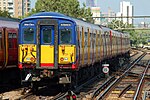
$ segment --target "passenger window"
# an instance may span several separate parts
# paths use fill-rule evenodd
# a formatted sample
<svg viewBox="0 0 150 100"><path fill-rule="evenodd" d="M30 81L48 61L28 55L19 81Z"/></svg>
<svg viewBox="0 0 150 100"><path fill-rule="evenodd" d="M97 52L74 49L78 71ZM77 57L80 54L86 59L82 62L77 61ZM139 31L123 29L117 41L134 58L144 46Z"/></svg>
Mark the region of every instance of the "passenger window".
<svg viewBox="0 0 150 100"><path fill-rule="evenodd" d="M12 38L12 33L8 33L8 37L11 38Z"/></svg>
<svg viewBox="0 0 150 100"><path fill-rule="evenodd" d="M88 40L88 34L89 33L85 32L84 42L85 42L84 46L87 47L87 46L88 42L87 44Z"/></svg>
<svg viewBox="0 0 150 100"><path fill-rule="evenodd" d="M13 47L16 48L17 46L17 37L16 33L13 33L12 37L13 39Z"/></svg>
<svg viewBox="0 0 150 100"><path fill-rule="evenodd" d="M8 42L8 46L9 48L13 48L13 40L12 42L13 34L12 33L8 33L8 39L9 37Z"/></svg>
<svg viewBox="0 0 150 100"><path fill-rule="evenodd" d="M90 34L90 47L91 49L93 45L92 44L93 39L92 34L91 32Z"/></svg>
<svg viewBox="0 0 150 100"><path fill-rule="evenodd" d="M80 48L82 48L82 32L80 30Z"/></svg>
<svg viewBox="0 0 150 100"><path fill-rule="evenodd" d="M17 38L17 37L16 33L13 33L13 37L11 38Z"/></svg>
<svg viewBox="0 0 150 100"><path fill-rule="evenodd" d="M52 39L52 30L50 29L43 29L43 43L51 43Z"/></svg>

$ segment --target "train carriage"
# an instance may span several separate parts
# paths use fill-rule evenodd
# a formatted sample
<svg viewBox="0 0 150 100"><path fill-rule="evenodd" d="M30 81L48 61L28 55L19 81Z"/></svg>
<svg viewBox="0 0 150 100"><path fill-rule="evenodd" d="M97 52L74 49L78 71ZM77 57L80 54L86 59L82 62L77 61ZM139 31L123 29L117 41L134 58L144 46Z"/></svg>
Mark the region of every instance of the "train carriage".
<svg viewBox="0 0 150 100"><path fill-rule="evenodd" d="M101 68L99 64L103 62L103 60L112 58L112 56L118 56L121 51L122 47L121 33L117 32L105 27L96 25L80 20L66 16L62 14L51 12L43 12L31 16L22 20L20 23L19 38L19 67L25 74L23 78L24 82L31 82L31 83L35 82L44 81L51 78L57 77L57 81L61 84L73 83L75 81L80 80L84 80L83 77L87 79L95 74L100 72ZM119 44L118 41L121 41Z"/></svg>
<svg viewBox="0 0 150 100"><path fill-rule="evenodd" d="M0 27L0 84L3 85L1 84L12 83L10 82L14 81L18 82L19 80L19 76L20 74L19 69L17 65L18 65L18 32L19 24L19 20L17 19L6 18L0 17L0 24L1 22Z"/></svg>
<svg viewBox="0 0 150 100"><path fill-rule="evenodd" d="M18 42L17 38L18 32L19 22L17 21L12 20L3 18L1 18L0 21L0 23L3 23L1 24L0 25L0 56L1 54L0 59L0 69L3 69L1 68L5 69L11 65L16 65L17 65L18 59L17 60L18 56L18 50L17 45L18 47L17 43L18 45L17 40ZM16 67L18 66L14 66Z"/></svg>
<svg viewBox="0 0 150 100"><path fill-rule="evenodd" d="M112 37L111 33L111 29L106 27L101 26L103 34L103 43L104 49L103 47L104 51L103 49L104 53L103 51L104 55L104 59L108 59L110 56L110 51L111 53L110 49L111 45L110 45L111 43L110 38Z"/></svg>

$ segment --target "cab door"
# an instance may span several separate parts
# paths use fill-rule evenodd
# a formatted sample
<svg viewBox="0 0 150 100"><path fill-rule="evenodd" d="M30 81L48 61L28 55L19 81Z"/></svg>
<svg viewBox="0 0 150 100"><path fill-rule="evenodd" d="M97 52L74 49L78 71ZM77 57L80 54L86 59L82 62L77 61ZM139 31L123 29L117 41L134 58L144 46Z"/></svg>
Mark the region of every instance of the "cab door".
<svg viewBox="0 0 150 100"><path fill-rule="evenodd" d="M40 59L40 66L43 67L54 67L54 26L50 25L43 25L45 26L41 26L40 29L40 57L39 55Z"/></svg>

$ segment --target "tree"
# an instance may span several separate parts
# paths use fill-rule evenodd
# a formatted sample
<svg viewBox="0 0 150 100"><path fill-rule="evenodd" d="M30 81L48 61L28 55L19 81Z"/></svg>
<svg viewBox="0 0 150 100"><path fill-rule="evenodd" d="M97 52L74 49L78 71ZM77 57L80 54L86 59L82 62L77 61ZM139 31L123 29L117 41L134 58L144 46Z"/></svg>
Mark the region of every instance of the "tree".
<svg viewBox="0 0 150 100"><path fill-rule="evenodd" d="M122 30L120 31L126 32L130 34L130 40L132 41L133 45L139 46L137 45L140 44L146 44L147 43L146 40L147 42L147 37L143 37L145 36L142 34L149 33L150 33L150 31L148 30L143 31L142 29L142 31L140 30L129 29L131 30L127 29L124 29L126 30ZM113 29L126 28L133 28L135 27L131 24L123 23L122 21L118 20L113 20L112 22L108 24L108 28L109 27Z"/></svg>
<svg viewBox="0 0 150 100"><path fill-rule="evenodd" d="M135 27L131 24L125 23L122 22L124 21L117 20L113 20L112 22L108 24L108 28L109 26L112 30L113 29L117 30L123 28L133 28ZM133 44L137 44L139 41L138 40L139 36L138 38L137 34L134 29L129 29L131 30L126 29L122 30L124 29L118 31L126 32L130 34L130 40L131 40Z"/></svg>
<svg viewBox="0 0 150 100"><path fill-rule="evenodd" d="M72 17L77 18L82 18L86 19L86 20L91 22L92 20L92 14L90 8L86 8L84 4L82 8L81 8L78 0L37 0L35 7L36 8L32 10L27 16L29 16L35 13L42 11L47 11L58 12Z"/></svg>
<svg viewBox="0 0 150 100"><path fill-rule="evenodd" d="M3 17L7 17L11 18L11 17L8 11L5 10L3 11L0 10L0 16Z"/></svg>

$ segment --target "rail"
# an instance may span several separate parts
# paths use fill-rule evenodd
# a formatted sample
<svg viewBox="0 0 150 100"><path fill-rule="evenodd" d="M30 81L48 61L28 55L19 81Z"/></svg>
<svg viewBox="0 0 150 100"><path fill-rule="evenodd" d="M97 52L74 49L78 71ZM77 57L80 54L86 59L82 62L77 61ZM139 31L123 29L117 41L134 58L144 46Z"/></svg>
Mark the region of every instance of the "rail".
<svg viewBox="0 0 150 100"><path fill-rule="evenodd" d="M125 77L128 72L133 68L135 64L141 60L147 53L144 52L144 53L133 62L131 63L129 68L119 77L114 80L111 84L111 85L107 87L101 95L97 97L97 100L101 100L105 98L106 96L110 91L113 87L114 86L124 77Z"/></svg>
<svg viewBox="0 0 150 100"><path fill-rule="evenodd" d="M124 90L123 89L121 93L120 93L118 97L120 98L125 92L129 90L132 86L130 83Z"/></svg>
<svg viewBox="0 0 150 100"><path fill-rule="evenodd" d="M144 71L144 73L143 73L140 81L137 88L136 92L134 96L134 100L137 100L139 98L141 90L141 88L143 84L144 78L148 70L150 63L150 61L149 61L147 66Z"/></svg>
<svg viewBox="0 0 150 100"><path fill-rule="evenodd" d="M113 77L112 77L105 82L103 83L105 84L103 84L94 91L91 96L92 98L96 97L99 93L100 92L104 90L109 84L110 86L110 83L116 79L114 75Z"/></svg>

